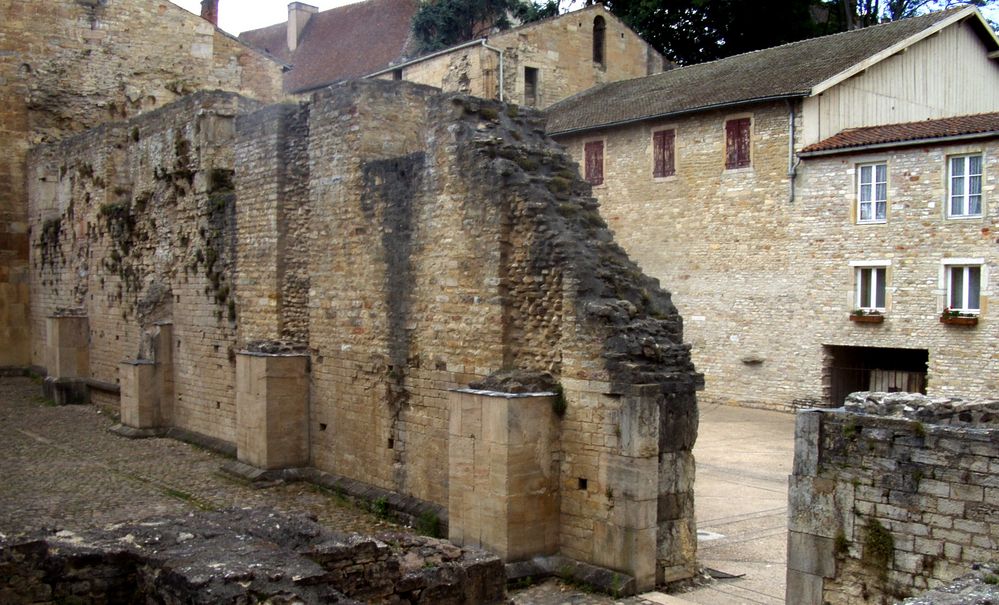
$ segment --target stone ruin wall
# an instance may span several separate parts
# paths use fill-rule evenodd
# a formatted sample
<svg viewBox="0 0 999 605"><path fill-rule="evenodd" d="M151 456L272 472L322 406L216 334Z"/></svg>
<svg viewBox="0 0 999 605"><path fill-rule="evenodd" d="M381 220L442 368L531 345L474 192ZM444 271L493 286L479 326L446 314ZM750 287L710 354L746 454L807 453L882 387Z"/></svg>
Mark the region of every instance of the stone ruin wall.
<svg viewBox="0 0 999 605"><path fill-rule="evenodd" d="M165 0L108 0L101 2L58 0L42 2L3 0L0 4L0 147L6 151L0 158L0 341L11 344L0 351L0 367L29 365L30 339L39 335L29 333L29 249L26 158L29 148L111 121L125 119L162 106L200 89L232 90L270 103L282 98L281 66L261 53L242 44L203 19Z"/></svg>
<svg viewBox="0 0 999 605"><path fill-rule="evenodd" d="M125 359L152 358L147 335L156 331L155 322L173 321L174 398L164 420L175 426L231 442L235 440L234 380L236 313L232 274L235 264L235 210L233 187L235 115L257 105L232 93L202 93L126 122L113 123L59 143L37 148L31 158L31 208L32 364L46 367L47 317L68 311L81 311L89 320L89 379L113 385L119 382L119 363ZM97 400L117 404L115 393L91 388Z"/></svg>
<svg viewBox="0 0 999 605"><path fill-rule="evenodd" d="M975 564L994 562L999 546L999 402L932 399L916 394L855 393L848 398L846 410L800 412L797 420L794 470L790 480L787 603L797 605L832 605L893 602L929 588L937 588L973 571Z"/></svg>
<svg viewBox="0 0 999 605"><path fill-rule="evenodd" d="M311 103L260 108L226 94L200 94L154 115L97 130L72 141L39 149L32 164L41 177L33 189L32 224L61 219L55 263L42 263L48 230L33 232L32 277L39 296L32 313L35 323L62 307L83 306L91 322L91 369L102 380L113 382L115 363L138 354L146 319L139 305L162 285L173 325L175 394L170 423L231 443L236 441L234 350L305 350L309 358L308 408L301 437L308 442L309 465L443 506L449 505L449 392L505 369L547 371L562 383L566 405L551 466L558 495L558 549L563 555L630 574L643 586L692 574L696 537L693 521L693 447L697 422L694 394L700 379L690 363L679 316L666 294L616 246L571 158L545 136L539 115L495 102L438 94L430 88L390 82L350 82L315 96ZM110 202L134 219L136 246L116 262L105 207ZM86 162L110 175L101 189L78 173ZM236 195L212 189L227 179L232 169ZM176 152L190 142L188 162ZM222 224L213 220L224 207Z"/></svg>

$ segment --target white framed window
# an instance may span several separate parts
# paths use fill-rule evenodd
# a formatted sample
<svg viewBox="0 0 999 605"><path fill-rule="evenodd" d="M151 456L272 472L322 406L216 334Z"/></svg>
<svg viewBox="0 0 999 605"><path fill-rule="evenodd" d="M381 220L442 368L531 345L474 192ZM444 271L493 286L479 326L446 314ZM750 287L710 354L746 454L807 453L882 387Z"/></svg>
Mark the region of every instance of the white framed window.
<svg viewBox="0 0 999 605"><path fill-rule="evenodd" d="M858 223L882 223L887 221L887 163L881 163L863 164L857 166L858 202Z"/></svg>
<svg viewBox="0 0 999 605"><path fill-rule="evenodd" d="M949 157L949 194L948 215L953 218L974 217L982 216L982 180L983 156L979 154L955 156Z"/></svg>
<svg viewBox="0 0 999 605"><path fill-rule="evenodd" d="M851 261L850 266L854 268L854 308L870 312L875 311L883 313L886 309L888 268L892 262L888 260L877 260L873 261Z"/></svg>
<svg viewBox="0 0 999 605"><path fill-rule="evenodd" d="M981 307L980 300L983 281L982 264L951 264L945 266L946 292L946 307L952 311L956 311L964 313L978 313Z"/></svg>

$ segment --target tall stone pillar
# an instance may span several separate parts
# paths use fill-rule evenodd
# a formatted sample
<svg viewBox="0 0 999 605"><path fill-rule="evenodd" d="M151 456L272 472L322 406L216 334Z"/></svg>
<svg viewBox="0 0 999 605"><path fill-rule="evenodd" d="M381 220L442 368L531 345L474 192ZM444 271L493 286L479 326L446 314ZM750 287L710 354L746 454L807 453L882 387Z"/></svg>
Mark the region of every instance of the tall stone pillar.
<svg viewBox="0 0 999 605"><path fill-rule="evenodd" d="M87 393L86 380L89 374L89 323L87 317L81 314L61 314L48 317L46 323L46 362L48 375L45 379L43 388L45 395L60 405L82 403L87 403Z"/></svg>
<svg viewBox="0 0 999 605"><path fill-rule="evenodd" d="M559 545L558 444L557 418L553 410L553 393L513 394L460 389L449 393L449 539L459 545L479 546L496 553L508 562L529 559L536 556L556 554Z"/></svg>
<svg viewBox="0 0 999 605"><path fill-rule="evenodd" d="M273 354L243 351L237 355L236 376L237 438L237 457L239 461L263 469L295 468L307 465L310 457L308 431L309 395L308 356L304 354Z"/></svg>

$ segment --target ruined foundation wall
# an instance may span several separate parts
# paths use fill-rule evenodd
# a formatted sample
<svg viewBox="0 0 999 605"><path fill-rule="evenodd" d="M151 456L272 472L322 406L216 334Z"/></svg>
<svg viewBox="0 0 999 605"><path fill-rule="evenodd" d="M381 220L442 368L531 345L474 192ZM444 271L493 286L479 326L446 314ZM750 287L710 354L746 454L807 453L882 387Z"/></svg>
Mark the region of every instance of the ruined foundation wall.
<svg viewBox="0 0 999 605"><path fill-rule="evenodd" d="M800 412L797 421L794 471L789 483L788 605L857 604L873 602L884 595L897 599L946 583L971 571L973 563L992 561L999 546L999 430L996 425L997 409L994 401L980 403L943 400L929 403L941 412L910 419L846 411ZM875 393L870 401L902 396L911 399L904 404L918 408L928 401L920 396Z"/></svg>
<svg viewBox="0 0 999 605"><path fill-rule="evenodd" d="M109 122L126 118L163 106L197 90L218 89L237 91L272 103L281 97L281 68L275 61L233 39L203 19L171 3L152 0L111 0L91 3L68 0L36 2L0 1L0 146L5 151L0 158L0 341L11 345L0 350L0 365L28 366L30 360L29 331L28 221L26 156L30 147Z"/></svg>
<svg viewBox="0 0 999 605"><path fill-rule="evenodd" d="M236 317L234 282L235 208L232 180L234 161L232 145L235 115L256 105L251 101L228 93L202 93L125 123L113 123L59 143L38 147L31 156L30 207L31 222L32 358L35 365L45 366L45 318L63 309L80 309L90 320L90 378L110 384L118 383L118 364L125 359L152 358L142 334L153 331L155 322L173 322L173 356L176 399L169 424L232 442L235 435L233 376Z"/></svg>
<svg viewBox="0 0 999 605"><path fill-rule="evenodd" d="M167 423L227 441L260 442L255 431L281 425L304 427L304 435L265 435L276 448L307 443L312 467L446 507L449 500L449 392L505 371L550 372L563 394L550 398L554 419L548 459L531 462L558 491L548 523L557 518L560 553L634 577L637 589L693 574L695 552L691 449L698 429L694 392L699 383L671 296L628 259L599 215L596 201L566 151L545 136L539 113L406 83L369 80L342 84L316 95L309 104L262 107L226 93L200 94L159 112L37 151L38 174L53 175L33 192L33 223L39 225L34 279L40 294L37 318L76 304L92 319L92 372L113 383L112 362L152 353L150 321L172 320L175 401ZM290 373L264 362L256 374L237 377L236 358L245 350L247 355L307 354ZM239 459L275 469L284 453L263 448ZM237 380L255 410L235 410L233 386ZM294 395L280 392L278 377L296 384ZM69 237L71 221L80 222L80 235ZM308 407L300 403L308 382Z"/></svg>

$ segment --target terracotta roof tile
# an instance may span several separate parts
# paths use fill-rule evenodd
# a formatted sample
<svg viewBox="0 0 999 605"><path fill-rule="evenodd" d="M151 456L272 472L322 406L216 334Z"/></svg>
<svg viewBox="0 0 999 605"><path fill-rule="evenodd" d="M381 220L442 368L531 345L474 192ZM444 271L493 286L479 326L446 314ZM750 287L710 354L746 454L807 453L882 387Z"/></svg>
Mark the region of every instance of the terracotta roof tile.
<svg viewBox="0 0 999 605"><path fill-rule="evenodd" d="M999 137L999 113L980 114L870 127L848 129L824 140L809 146L802 150L803 154L841 150L850 150L861 147L928 140L966 135L983 134L994 134Z"/></svg>
<svg viewBox="0 0 999 605"><path fill-rule="evenodd" d="M768 99L807 96L813 87L863 61L913 36L964 9L958 8L857 30L796 42L704 63L675 69L647 77L611 83L593 88L553 105L546 110L549 132L553 134L592 129L618 124L707 109L713 107Z"/></svg>
<svg viewBox="0 0 999 605"><path fill-rule="evenodd" d="M412 42L410 38L410 23L418 7L418 0L367 0L314 14L305 27L297 49L293 52L288 51L286 38L287 22L243 33L238 37L241 41L265 51L293 67L285 76L285 91L300 92L320 87L340 80L363 76L383 68L405 55Z"/></svg>

